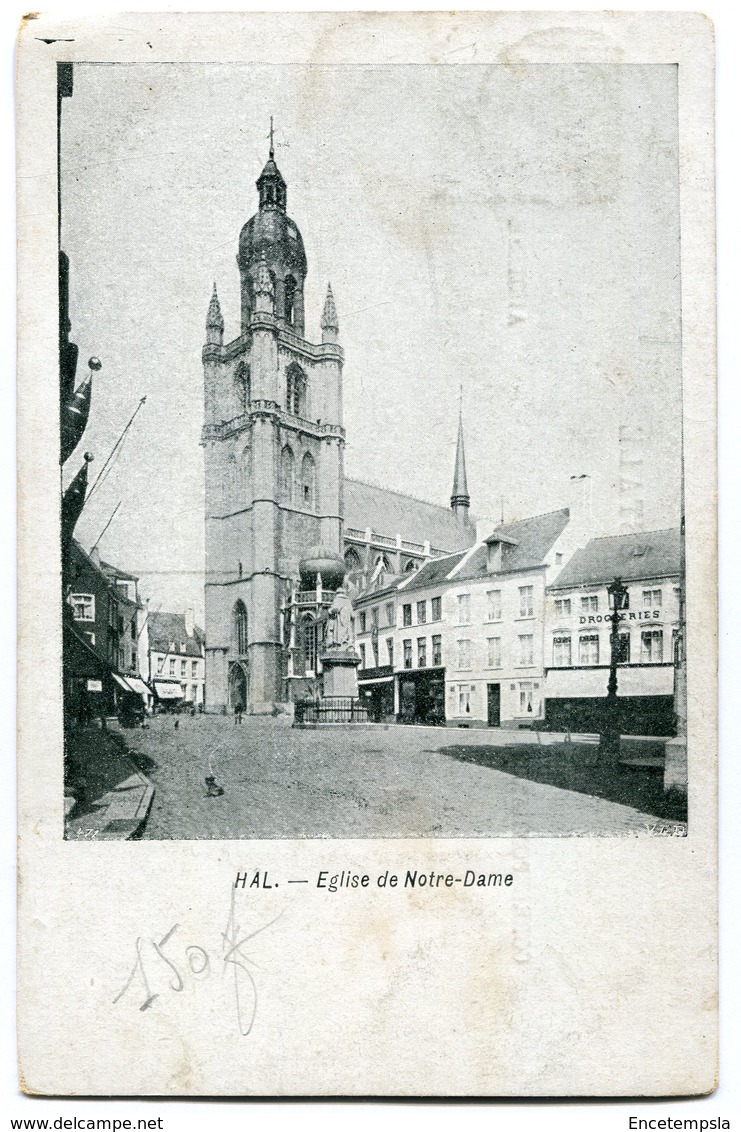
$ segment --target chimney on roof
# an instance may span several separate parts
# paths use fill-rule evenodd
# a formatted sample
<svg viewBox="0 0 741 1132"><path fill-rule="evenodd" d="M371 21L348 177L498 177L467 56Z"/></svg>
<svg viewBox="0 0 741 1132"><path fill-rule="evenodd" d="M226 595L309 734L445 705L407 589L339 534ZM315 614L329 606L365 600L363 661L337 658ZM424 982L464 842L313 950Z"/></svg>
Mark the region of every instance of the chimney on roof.
<svg viewBox="0 0 741 1132"><path fill-rule="evenodd" d="M577 534L578 544L583 545L593 537L592 492L592 480L590 474L582 474L570 476L569 520Z"/></svg>
<svg viewBox="0 0 741 1132"><path fill-rule="evenodd" d="M89 552L89 556L94 565L98 568L100 568L100 562L101 562L99 549L96 544Z"/></svg>
<svg viewBox="0 0 741 1132"><path fill-rule="evenodd" d="M184 618L185 622L185 630L187 638L192 638L194 635L194 609L190 607L186 609Z"/></svg>

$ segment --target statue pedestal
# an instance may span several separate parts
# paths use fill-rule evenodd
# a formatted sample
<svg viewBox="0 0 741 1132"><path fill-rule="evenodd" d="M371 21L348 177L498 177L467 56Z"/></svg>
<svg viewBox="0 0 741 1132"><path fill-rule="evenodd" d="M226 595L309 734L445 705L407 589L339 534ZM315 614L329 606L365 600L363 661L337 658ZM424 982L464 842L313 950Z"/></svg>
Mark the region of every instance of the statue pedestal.
<svg viewBox="0 0 741 1132"><path fill-rule="evenodd" d="M360 659L354 649L337 646L329 648L320 655L323 672L323 698L337 697L358 698L358 692L357 669L360 664Z"/></svg>

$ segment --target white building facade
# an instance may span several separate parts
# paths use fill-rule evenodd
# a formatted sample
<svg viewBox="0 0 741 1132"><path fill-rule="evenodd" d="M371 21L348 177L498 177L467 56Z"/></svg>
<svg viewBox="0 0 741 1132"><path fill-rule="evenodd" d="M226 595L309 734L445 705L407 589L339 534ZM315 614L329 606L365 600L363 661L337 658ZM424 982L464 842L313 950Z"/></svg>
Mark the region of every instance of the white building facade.
<svg viewBox="0 0 741 1132"><path fill-rule="evenodd" d="M611 661L611 614L606 587L619 577L627 590L627 604L620 614L618 665L618 693L621 733L639 735L670 735L674 733L675 638L679 624L680 537L678 528L593 539L574 555L547 590L545 627L545 712L547 725L557 730L594 732L601 730Z"/></svg>

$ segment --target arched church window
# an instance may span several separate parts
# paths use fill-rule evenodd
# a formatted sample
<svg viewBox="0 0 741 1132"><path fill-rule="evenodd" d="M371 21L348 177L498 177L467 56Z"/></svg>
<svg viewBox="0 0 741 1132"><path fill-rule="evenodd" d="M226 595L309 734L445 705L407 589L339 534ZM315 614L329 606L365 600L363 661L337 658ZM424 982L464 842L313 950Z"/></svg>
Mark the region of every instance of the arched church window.
<svg viewBox="0 0 741 1132"><path fill-rule="evenodd" d="M294 455L290 446L286 445L283 449L281 454L280 471L280 492L281 500L286 503L294 504L294 496L295 464Z"/></svg>
<svg viewBox="0 0 741 1132"><path fill-rule="evenodd" d="M306 378L300 367L294 364L288 368L286 380L286 407L288 412L297 416L306 416Z"/></svg>
<svg viewBox="0 0 741 1132"><path fill-rule="evenodd" d="M386 555L382 554L377 557L375 561L375 565L376 567L380 566L385 572L390 572L391 567L388 559Z"/></svg>
<svg viewBox="0 0 741 1132"><path fill-rule="evenodd" d="M359 554L354 548L350 547L346 552L344 558L347 569L351 572L356 571L361 569L361 560Z"/></svg>
<svg viewBox="0 0 741 1132"><path fill-rule="evenodd" d="M302 487L302 498L301 502L304 509L309 510L316 510L316 468L314 458L307 452L303 459L302 466L301 489Z"/></svg>
<svg viewBox="0 0 741 1132"><path fill-rule="evenodd" d="M234 381L238 405L241 414L247 411L251 399L250 382L250 374L249 369L242 361L238 366L235 372Z"/></svg>
<svg viewBox="0 0 741 1132"><path fill-rule="evenodd" d="M404 572L410 574L416 572L417 568L417 563L411 559L404 568Z"/></svg>
<svg viewBox="0 0 741 1132"><path fill-rule="evenodd" d="M248 617L246 607L240 598L235 604L233 613L234 642L236 647L237 655L246 657L248 648Z"/></svg>
<svg viewBox="0 0 741 1132"><path fill-rule="evenodd" d="M285 278L284 285L284 311L285 321L290 324L293 324L295 307L296 281L293 276L289 275Z"/></svg>
<svg viewBox="0 0 741 1132"><path fill-rule="evenodd" d="M317 625L310 614L305 614L301 621L301 651L304 673L307 674L316 672L318 643L317 636Z"/></svg>

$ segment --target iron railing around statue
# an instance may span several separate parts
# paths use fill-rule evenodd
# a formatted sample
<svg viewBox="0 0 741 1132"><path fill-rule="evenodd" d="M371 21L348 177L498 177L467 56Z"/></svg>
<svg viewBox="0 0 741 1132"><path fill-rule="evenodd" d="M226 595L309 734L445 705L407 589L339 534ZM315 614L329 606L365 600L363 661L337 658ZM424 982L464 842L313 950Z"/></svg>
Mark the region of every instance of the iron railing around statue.
<svg viewBox="0 0 741 1132"><path fill-rule="evenodd" d="M368 723L369 719L367 708L359 699L347 697L327 697L314 700L308 700L298 701L295 705L295 720L296 724L323 723Z"/></svg>

